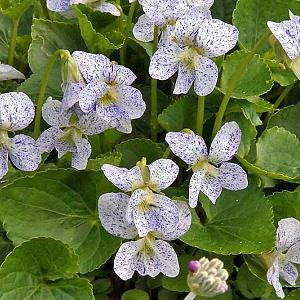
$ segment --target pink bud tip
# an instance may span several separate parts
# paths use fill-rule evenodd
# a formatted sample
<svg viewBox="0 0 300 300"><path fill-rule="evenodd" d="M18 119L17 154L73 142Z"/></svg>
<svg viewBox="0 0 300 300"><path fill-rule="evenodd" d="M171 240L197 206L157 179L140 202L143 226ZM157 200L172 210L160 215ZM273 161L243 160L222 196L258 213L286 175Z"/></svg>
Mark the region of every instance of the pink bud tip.
<svg viewBox="0 0 300 300"><path fill-rule="evenodd" d="M190 261L188 265L188 269L190 272L195 273L197 272L200 266L200 265L199 261Z"/></svg>

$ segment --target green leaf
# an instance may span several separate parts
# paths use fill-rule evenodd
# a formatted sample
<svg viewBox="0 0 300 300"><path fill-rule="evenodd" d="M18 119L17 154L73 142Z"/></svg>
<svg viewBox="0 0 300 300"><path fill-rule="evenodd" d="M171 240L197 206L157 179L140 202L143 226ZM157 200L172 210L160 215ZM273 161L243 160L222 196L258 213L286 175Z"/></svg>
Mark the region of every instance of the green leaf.
<svg viewBox="0 0 300 300"><path fill-rule="evenodd" d="M97 204L99 196L104 193L114 191L114 187L109 183L101 172L88 171L82 172L71 170L49 170L49 171L37 173L34 177L16 180L13 184L9 185L1 190L0 199L0 216L9 237L15 245L18 245L26 240L39 236L50 237L61 240L74 248L79 258L81 273L86 273L99 267L107 261L120 245L120 239L114 237L109 234L101 227L97 210Z"/></svg>
<svg viewBox="0 0 300 300"><path fill-rule="evenodd" d="M245 71L241 77L231 95L233 98L237 98L244 99L255 96L259 96L269 91L272 87L273 83L270 70L267 64L266 65L259 55L255 55L248 65ZM223 67L223 72L221 80L221 91L225 94L234 79L234 77L241 64L243 64L246 58L249 54L249 52L243 51L236 51L228 56L225 61Z"/></svg>
<svg viewBox="0 0 300 300"><path fill-rule="evenodd" d="M144 291L137 289L131 289L133 290L129 290L122 294L121 300L149 300L149 295Z"/></svg>
<svg viewBox="0 0 300 300"><path fill-rule="evenodd" d="M185 128L188 128L196 132L197 108L197 98L188 96L181 97L169 106L158 116L158 120L161 126L167 131L180 131ZM210 118L213 114L207 110L205 114L204 122Z"/></svg>
<svg viewBox="0 0 300 300"><path fill-rule="evenodd" d="M54 300L58 299L65 300L93 299L92 291L92 287L87 280L74 277L79 269L78 258L71 248L59 241L48 238L37 238L24 243L18 247L10 254L2 265L0 271L0 296L2 300L17 299L33 299Z"/></svg>
<svg viewBox="0 0 300 300"><path fill-rule="evenodd" d="M267 272L268 268L267 264L268 264L271 257L270 258L270 255L263 256L265 255L244 255L244 259L246 264L247 264L248 269L250 270L252 274L261 280L267 282Z"/></svg>
<svg viewBox="0 0 300 300"><path fill-rule="evenodd" d="M251 184L247 189L235 192L224 190L214 206L206 197L202 196L202 205L207 217L205 224L202 224L194 209L192 212L192 224L190 230L180 240L191 246L216 253L223 254L258 253L271 250L274 244L274 227L272 223L273 215L270 203L264 197L263 193L255 186ZM255 217L255 222L252 221Z"/></svg>
<svg viewBox="0 0 300 300"><path fill-rule="evenodd" d="M121 153L122 157L121 166L129 168L134 167L138 161L140 161L144 156L147 160L147 163L150 163L158 159L162 158L164 151L164 145L156 143L150 140L146 139L132 139L121 143L116 146L117 151Z"/></svg>
<svg viewBox="0 0 300 300"><path fill-rule="evenodd" d="M293 105L285 107L286 108L281 109L270 118L268 124L268 128L271 128L277 126L277 127L281 127L296 135L299 140L300 140L300 124L299 120L300 108L300 104L296 104L298 105Z"/></svg>
<svg viewBox="0 0 300 300"><path fill-rule="evenodd" d="M288 131L282 128L275 127L265 130L261 136L258 140L256 145L257 151L257 159L255 165L262 169L273 173L280 174L288 178L295 178L300 175L300 145L299 141L296 136L292 134Z"/></svg>
<svg viewBox="0 0 300 300"><path fill-rule="evenodd" d="M199 296L195 299L198 300L232 300L233 298L232 291L230 287L229 288L226 293L222 294L212 297L202 297Z"/></svg>
<svg viewBox="0 0 300 300"><path fill-rule="evenodd" d="M280 220L284 218L293 217L297 219L300 219L300 191L294 191L292 192L288 191L284 191L282 192L277 192L269 196L268 198L273 208L275 225Z"/></svg>
<svg viewBox="0 0 300 300"><path fill-rule="evenodd" d="M298 290L295 290L289 293L287 297L284 299L289 300L296 300L300 299L300 289L296 289Z"/></svg>
<svg viewBox="0 0 300 300"><path fill-rule="evenodd" d="M235 7L236 1L237 0L224 0L222 1L215 1L212 7L212 13L214 17L215 18L220 19L228 23L232 23L232 14Z"/></svg>
<svg viewBox="0 0 300 300"><path fill-rule="evenodd" d="M172 300L177 299L178 293L176 292L170 291L163 288L160 288L158 292L158 300Z"/></svg>
<svg viewBox="0 0 300 300"><path fill-rule="evenodd" d="M5 237L4 233L0 232L0 264L4 261L6 256L13 250L13 246L10 240L9 240Z"/></svg>
<svg viewBox="0 0 300 300"><path fill-rule="evenodd" d="M281 21L289 19L288 12L290 9L294 14L299 15L300 11L299 2L296 0L280 1L258 0L238 0L236 7L233 14L233 24L238 27L240 33L239 36L239 43L244 47L249 50L253 49L254 46L263 33L269 30L267 26L267 21L281 22Z"/></svg>
<svg viewBox="0 0 300 300"><path fill-rule="evenodd" d="M33 4L33 0L1 0L0 3L0 12L9 17L13 19L15 19L20 18L23 13Z"/></svg>
<svg viewBox="0 0 300 300"><path fill-rule="evenodd" d="M107 33L101 32L97 32L93 26L92 22L90 21L86 12L81 9L82 6L72 6L73 10L78 20L79 25L81 33L86 45L90 52L96 53L100 53L108 55L114 50L120 49L122 47L124 40L124 36L120 32L114 31Z"/></svg>
<svg viewBox="0 0 300 300"><path fill-rule="evenodd" d="M99 171L104 164L110 164L115 166L119 166L121 162L122 156L122 154L117 152L112 152L114 153L108 153L101 155L94 159L89 159L88 164L86 169L91 170Z"/></svg>

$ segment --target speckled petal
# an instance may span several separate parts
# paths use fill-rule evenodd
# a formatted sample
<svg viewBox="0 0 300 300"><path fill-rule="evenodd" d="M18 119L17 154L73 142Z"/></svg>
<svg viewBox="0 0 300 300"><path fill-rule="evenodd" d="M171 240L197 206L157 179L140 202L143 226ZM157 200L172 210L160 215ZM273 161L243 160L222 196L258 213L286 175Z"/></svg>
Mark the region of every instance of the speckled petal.
<svg viewBox="0 0 300 300"><path fill-rule="evenodd" d="M286 254L286 259L291 262L294 263L300 264L300 241L296 243L289 248Z"/></svg>
<svg viewBox="0 0 300 300"><path fill-rule="evenodd" d="M193 165L199 161L204 159L207 157L208 153L207 147L203 138L193 133L175 132L168 132L165 139L173 153L180 158L189 165Z"/></svg>
<svg viewBox="0 0 300 300"><path fill-rule="evenodd" d="M92 4L92 7L96 10L105 13L109 13L114 16L120 16L121 14L119 9L112 3L107 2L102 0Z"/></svg>
<svg viewBox="0 0 300 300"><path fill-rule="evenodd" d="M138 189L132 195L128 206L127 217L130 216L130 211L132 207L132 213L133 221L138 231L140 237L145 237L148 233L153 231L162 232L168 231L172 228L178 224L179 218L179 214L178 209L175 203L167 197L162 195L151 193L146 192L142 190ZM142 203L145 199L145 197L151 197L152 205L144 207ZM130 222L130 218L126 219Z"/></svg>
<svg viewBox="0 0 300 300"><path fill-rule="evenodd" d="M79 105L82 111L86 113L97 110L96 109L97 103L99 103L99 99L105 95L108 90L108 85L105 83L98 81L94 81L90 83L79 93L78 97L79 99Z"/></svg>
<svg viewBox="0 0 300 300"><path fill-rule="evenodd" d="M177 200L173 200L177 206L179 213L179 221L177 225L172 228L173 229L168 232L163 232L155 236L158 238L169 241L178 239L188 231L191 225L191 213L189 208L186 202Z"/></svg>
<svg viewBox="0 0 300 300"><path fill-rule="evenodd" d="M195 81L194 89L197 95L200 96L204 96L208 95L213 92L213 91L216 86L218 79L218 69L216 64L210 59L206 57L197 56L194 61L195 61L196 74Z"/></svg>
<svg viewBox="0 0 300 300"><path fill-rule="evenodd" d="M241 140L241 131L238 124L233 121L232 122L228 122L223 125L216 135L211 145L209 152L209 159L212 163L217 164L231 160L236 153L239 147Z"/></svg>
<svg viewBox="0 0 300 300"><path fill-rule="evenodd" d="M75 141L76 147L76 151L73 152L72 159L72 164L71 162L72 167L78 170L82 170L86 169L87 163L92 151L89 141L83 138L76 138Z"/></svg>
<svg viewBox="0 0 300 300"><path fill-rule="evenodd" d="M299 41L300 31L300 23L295 20L296 21L293 20L289 21L284 21L280 23L277 23L269 21L267 24L270 29L281 45L284 49L287 54L290 58L292 60L296 59L299 56L300 52L300 45Z"/></svg>
<svg viewBox="0 0 300 300"><path fill-rule="evenodd" d="M285 263L281 264L279 264L279 273L282 278L291 285L295 285L298 277L298 272L296 267L291 263L286 261Z"/></svg>
<svg viewBox="0 0 300 300"><path fill-rule="evenodd" d="M39 148L36 142L33 138L25 135L21 134L10 139L11 145L9 151L9 156L14 166L21 170L26 171L33 171L37 169L41 161L41 156Z"/></svg>
<svg viewBox="0 0 300 300"><path fill-rule="evenodd" d="M120 132L127 134L130 134L132 132L132 128L131 119L127 118L119 118L117 119L112 120L109 122L109 126L112 128L115 128Z"/></svg>
<svg viewBox="0 0 300 300"><path fill-rule="evenodd" d="M204 55L210 57L217 57L222 55L234 48L238 40L239 33L237 28L234 26L223 22L223 21L216 19L205 19L201 25L198 32L197 37L197 44L199 48L204 49L205 53Z"/></svg>
<svg viewBox="0 0 300 300"><path fill-rule="evenodd" d="M119 85L117 86L116 86L115 90L118 96L119 101L118 104L121 108L122 109L127 112L129 118L132 119L137 119L141 117L144 113L146 109L146 105L143 99L142 93L137 89L131 86L123 85Z"/></svg>
<svg viewBox="0 0 300 300"><path fill-rule="evenodd" d="M173 93L174 94L187 94L195 80L196 76L196 71L193 69L187 68L184 64L180 63L179 66L178 72L178 76L176 81L175 86Z"/></svg>
<svg viewBox="0 0 300 300"><path fill-rule="evenodd" d="M58 153L58 157L59 159L64 155L69 152L73 153L77 151L75 144L70 144L64 140L63 140L59 138L55 141L55 149L56 149Z"/></svg>
<svg viewBox="0 0 300 300"><path fill-rule="evenodd" d="M0 63L0 81L10 80L15 79L23 79L24 81L25 77L24 74L23 74L19 71L13 67L9 65L3 64Z"/></svg>
<svg viewBox="0 0 300 300"><path fill-rule="evenodd" d="M69 10L70 10L70 0L47 0L47 8L52 11L59 12L65 12Z"/></svg>
<svg viewBox="0 0 300 300"><path fill-rule="evenodd" d="M152 57L150 64L149 71L150 77L161 80L166 80L175 74L178 69L178 58L179 54L183 51L176 43L170 42L160 47L159 48Z"/></svg>
<svg viewBox="0 0 300 300"><path fill-rule="evenodd" d="M34 105L30 98L25 94L21 92L20 93L14 92L0 94L0 128L10 131L15 131L24 129L29 126L29 124L33 121L35 114L35 110Z"/></svg>
<svg viewBox="0 0 300 300"><path fill-rule="evenodd" d="M192 208L196 207L197 205L199 195L200 191L204 193L209 199L213 204L215 204L217 199L221 194L222 190L222 187L220 182L217 177L212 176L208 174L207 173L206 175L204 170L200 170L198 171L192 175L190 182L189 189L189 203Z"/></svg>
<svg viewBox="0 0 300 300"><path fill-rule="evenodd" d="M84 81L81 81L77 82L71 82L65 85L63 88L64 93L62 101L62 109L68 109L74 106L79 100L78 94L83 90L82 89L86 87L86 85Z"/></svg>
<svg viewBox="0 0 300 300"><path fill-rule="evenodd" d="M277 234L276 247L279 251L284 252L290 248L292 246L300 241L300 223L297 219L293 218L284 218L286 219L281 219L278 223Z"/></svg>
<svg viewBox="0 0 300 300"><path fill-rule="evenodd" d="M55 148L55 144L59 136L63 135L64 133L62 130L56 127L53 127L46 129L39 137L36 143L39 148L41 153L45 153L45 152L49 153Z"/></svg>
<svg viewBox="0 0 300 300"><path fill-rule="evenodd" d="M54 100L50 97L49 97L42 107L42 114L43 118L50 126L61 127L65 127L69 125L69 121L72 114L72 110L66 110L62 108L62 102L58 101L59 100Z"/></svg>
<svg viewBox="0 0 300 300"><path fill-rule="evenodd" d="M208 8L208 9L214 4L214 0L187 0L188 4L192 6L204 8Z"/></svg>
<svg viewBox="0 0 300 300"><path fill-rule="evenodd" d="M154 30L155 26L151 19L149 18L144 14L140 16L133 28L133 34L136 39L143 42L149 42L153 41L154 37Z"/></svg>
<svg viewBox="0 0 300 300"><path fill-rule="evenodd" d="M165 189L171 185L176 179L178 175L179 171L179 168L176 163L169 159L160 159L155 161L149 165L148 166L150 172L150 176L149 187L153 190L157 192L159 192Z"/></svg>
<svg viewBox="0 0 300 300"><path fill-rule="evenodd" d="M8 171L8 154L7 150L3 149L0 149L0 179L4 177Z"/></svg>
<svg viewBox="0 0 300 300"><path fill-rule="evenodd" d="M116 254L114 261L114 270L117 275L123 280L126 280L131 279L136 269L136 262L138 250L138 244L134 241L123 243Z"/></svg>
<svg viewBox="0 0 300 300"><path fill-rule="evenodd" d="M102 225L105 229L107 231L111 234L122 238L129 239L134 239L138 234L136 229L134 225L130 225L126 220L125 216L127 207L129 201L129 197L125 194L121 193L107 193L102 195L101 195L99 199L98 204L99 217Z"/></svg>
<svg viewBox="0 0 300 300"><path fill-rule="evenodd" d="M108 71L112 69L112 65L109 59L105 56L101 54L96 54L88 53L81 51L76 51L71 54L76 61L83 76L85 80L89 83L93 81L101 81L103 78L103 73Z"/></svg>
<svg viewBox="0 0 300 300"><path fill-rule="evenodd" d="M101 169L108 180L114 184L117 187L125 192L127 192L131 191L140 186L143 186L144 184L141 173L139 167L133 167L133 168L129 170L125 168L121 168L106 164L104 164Z"/></svg>
<svg viewBox="0 0 300 300"><path fill-rule="evenodd" d="M282 286L279 280L279 271L278 262L275 262L268 270L267 275L267 279L269 283L269 284L273 285L274 288L278 297L280 297L282 300L285 296Z"/></svg>
<svg viewBox="0 0 300 300"><path fill-rule="evenodd" d="M219 170L219 174L218 178L221 183L222 187L231 190L235 191L240 190L247 188L248 184L247 173L238 165L233 163L225 162L220 166Z"/></svg>
<svg viewBox="0 0 300 300"><path fill-rule="evenodd" d="M128 68L125 67L121 65L113 65L114 73L115 71L116 76L114 80L115 83L125 85L131 85L137 78L135 74Z"/></svg>

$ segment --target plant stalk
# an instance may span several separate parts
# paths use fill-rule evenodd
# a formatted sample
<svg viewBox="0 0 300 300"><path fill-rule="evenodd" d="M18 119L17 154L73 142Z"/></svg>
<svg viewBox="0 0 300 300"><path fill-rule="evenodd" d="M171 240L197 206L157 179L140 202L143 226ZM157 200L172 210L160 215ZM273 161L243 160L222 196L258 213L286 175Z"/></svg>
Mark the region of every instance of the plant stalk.
<svg viewBox="0 0 300 300"><path fill-rule="evenodd" d="M186 300L193 300L198 296L192 292L191 292L183 299Z"/></svg>
<svg viewBox="0 0 300 300"><path fill-rule="evenodd" d="M204 117L205 107L205 97L203 96L198 96L198 104L197 115L196 134L202 136L203 132Z"/></svg>
<svg viewBox="0 0 300 300"><path fill-rule="evenodd" d="M18 29L19 27L20 17L17 18L12 20L12 32L9 46L8 53L7 64L12 66L14 63L14 58L16 45L17 39Z"/></svg>

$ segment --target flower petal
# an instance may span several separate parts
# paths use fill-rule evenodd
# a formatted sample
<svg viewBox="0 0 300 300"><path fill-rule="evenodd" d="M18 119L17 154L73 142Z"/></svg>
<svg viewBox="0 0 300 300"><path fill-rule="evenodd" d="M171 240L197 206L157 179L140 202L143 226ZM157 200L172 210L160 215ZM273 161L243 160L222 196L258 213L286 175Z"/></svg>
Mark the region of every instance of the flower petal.
<svg viewBox="0 0 300 300"><path fill-rule="evenodd" d="M70 0L47 0L47 8L52 11L59 12L65 12L69 10L70 10Z"/></svg>
<svg viewBox="0 0 300 300"><path fill-rule="evenodd" d="M15 131L24 129L29 126L29 124L33 121L35 114L35 110L34 105L30 98L25 94L21 92L20 93L14 92L0 94L0 128L10 131Z"/></svg>
<svg viewBox="0 0 300 300"><path fill-rule="evenodd" d="M235 191L240 190L247 188L248 184L247 174L239 165L232 163L228 162L224 162L220 167L219 170L219 174L218 178L221 183L222 187L231 190Z"/></svg>
<svg viewBox="0 0 300 300"><path fill-rule="evenodd" d="M78 170L82 170L86 169L87 163L92 151L89 141L83 138L77 138L76 140L75 138L76 149L77 150L73 152L72 159L72 167Z"/></svg>
<svg viewBox="0 0 300 300"><path fill-rule="evenodd" d="M55 144L59 136L63 135L64 133L62 130L56 127L51 127L44 131L39 137L36 143L39 148L41 153L45 153L45 152L49 153L55 148Z"/></svg>
<svg viewBox="0 0 300 300"><path fill-rule="evenodd" d="M115 128L120 132L124 133L129 134L132 132L132 128L131 119L127 118L119 118L117 119L112 120L109 122L109 126L112 128Z"/></svg>
<svg viewBox="0 0 300 300"><path fill-rule="evenodd" d="M280 23L277 23L269 21L267 24L270 29L285 51L292 61L293 60L295 59L299 56L300 52L299 36L300 28L300 23L293 20L290 21L284 21Z"/></svg>
<svg viewBox="0 0 300 300"><path fill-rule="evenodd" d="M137 78L135 74L128 68L125 67L121 65L113 65L114 73L115 71L116 76L114 80L115 83L123 85L131 85Z"/></svg>
<svg viewBox="0 0 300 300"><path fill-rule="evenodd" d="M63 87L63 91L64 93L62 101L62 109L68 109L75 105L79 100L78 94L82 91L82 89L86 87L86 85L84 81L80 81L78 82L71 82L67 84Z"/></svg>
<svg viewBox="0 0 300 300"><path fill-rule="evenodd" d="M96 10L105 13L109 13L114 16L119 16L121 15L120 10L113 4L105 1L102 1L94 3L93 2L92 7Z"/></svg>
<svg viewBox="0 0 300 300"><path fill-rule="evenodd" d="M11 145L9 151L9 156L13 164L19 169L25 171L33 171L37 169L41 161L41 156L39 148L36 142L33 138L25 135L21 134L10 139Z"/></svg>
<svg viewBox="0 0 300 300"><path fill-rule="evenodd" d="M209 153L209 159L212 163L217 164L228 161L233 158L237 151L239 147L241 140L241 131L238 124L234 122L228 122L223 125L216 135L211 145Z"/></svg>
<svg viewBox="0 0 300 300"><path fill-rule="evenodd" d="M9 65L3 64L0 63L0 81L10 80L15 79L26 79L24 75L19 71L13 67Z"/></svg>
<svg viewBox="0 0 300 300"><path fill-rule="evenodd" d="M163 44L163 46L158 48L158 49L152 57L150 62L149 73L151 77L157 79L162 80L166 80L175 74L178 69L178 55L183 51L176 43L171 42Z"/></svg>
<svg viewBox="0 0 300 300"><path fill-rule="evenodd" d="M58 138L55 142L54 146L58 153L58 157L59 159L64 155L69 152L74 153L77 151L75 143L71 144L60 137L58 137Z"/></svg>
<svg viewBox="0 0 300 300"><path fill-rule="evenodd" d="M278 222L277 235L276 243L276 247L280 252L284 252L287 250L292 246L300 241L300 223L297 219L293 218L284 218L286 219L282 219Z"/></svg>
<svg viewBox="0 0 300 300"><path fill-rule="evenodd" d="M291 262L294 263L300 264L300 241L296 243L289 248L286 254L286 259Z"/></svg>
<svg viewBox="0 0 300 300"><path fill-rule="evenodd" d="M218 69L216 64L210 59L206 57L196 56L194 60L195 62L196 73L195 78L195 83L194 87L195 91L198 96L205 96L210 94L214 89L217 83L218 77Z"/></svg>
<svg viewBox="0 0 300 300"><path fill-rule="evenodd" d="M162 195L147 192L138 188L132 195L128 206L127 217L128 222L130 222L131 216L131 210L132 212L132 218L140 236L142 237L146 236L150 232L161 232L170 231L173 227L177 225L179 220L179 214L178 209L175 203L167 197ZM151 197L151 205L148 204L144 205L144 200L149 197Z"/></svg>
<svg viewBox="0 0 300 300"><path fill-rule="evenodd" d="M0 179L4 177L7 174L8 170L8 153L6 149L0 149Z"/></svg>
<svg viewBox="0 0 300 300"><path fill-rule="evenodd" d="M212 176L208 174L206 174L204 170L200 170L198 171L192 175L190 182L189 189L189 203L192 208L196 207L197 205L199 195L200 191L204 193L209 199L213 204L215 204L217 199L221 194L222 190L222 186L220 182L217 177Z"/></svg>
<svg viewBox="0 0 300 300"><path fill-rule="evenodd" d="M178 76L176 80L175 87L173 93L174 94L187 94L196 78L196 71L187 67L184 64L180 63L179 66L178 72Z"/></svg>
<svg viewBox="0 0 300 300"><path fill-rule="evenodd" d="M159 192L165 189L171 185L176 179L178 175L179 171L179 168L176 163L169 159L160 159L155 161L149 165L148 166L150 173L150 178L149 187L153 190L157 192Z"/></svg>
<svg viewBox="0 0 300 300"><path fill-rule="evenodd" d="M133 34L136 39L143 42L149 42L153 41L154 37L154 31L155 25L147 15L144 14L140 16L133 28Z"/></svg>
<svg viewBox="0 0 300 300"><path fill-rule="evenodd" d="M100 196L98 204L99 217L102 225L105 229L107 231L111 234L122 238L129 239L134 239L138 234L136 229L134 225L130 225L126 220L125 216L128 203L130 198L126 194L120 193L108 193Z"/></svg>
<svg viewBox="0 0 300 300"><path fill-rule="evenodd" d="M298 277L298 272L296 267L291 263L286 261L284 264L280 264L279 267L279 273L282 278L288 283L291 285L295 285Z"/></svg>
<svg viewBox="0 0 300 300"><path fill-rule="evenodd" d="M114 261L114 270L117 275L123 280L126 280L131 279L136 269L136 259L138 251L138 244L134 241L123 243L116 254Z"/></svg>
<svg viewBox="0 0 300 300"><path fill-rule="evenodd" d="M205 159L208 154L207 147L203 138L193 133L175 132L168 132L165 139L173 153L180 158L189 165L193 165L199 161Z"/></svg>
<svg viewBox="0 0 300 300"><path fill-rule="evenodd" d="M54 100L50 97L49 97L42 107L42 114L43 118L50 126L61 127L65 127L69 125L69 121L72 115L72 111L70 110L64 110L62 107L62 102L58 101L59 100Z"/></svg>
<svg viewBox="0 0 300 300"><path fill-rule="evenodd" d="M125 192L133 191L134 189L144 185L140 169L139 167L133 167L133 168L129 170L125 168L121 168L113 166L108 164L104 164L101 169L108 180L114 184L117 187Z"/></svg>
<svg viewBox="0 0 300 300"><path fill-rule="evenodd" d="M188 4L194 6L204 8L208 8L208 9L214 4L214 0L187 0Z"/></svg>
<svg viewBox="0 0 300 300"><path fill-rule="evenodd" d="M267 279L269 283L269 284L273 285L274 288L278 297L280 297L282 300L285 296L282 286L279 280L279 271L278 262L277 262L271 266L268 270L267 275Z"/></svg>
<svg viewBox="0 0 300 300"><path fill-rule="evenodd" d="M198 32L197 37L197 44L199 48L204 49L205 53L205 56L212 57L217 57L222 55L226 53L233 48L234 48L238 40L239 33L237 28L234 26L223 22L223 21L216 19L205 19L201 25Z"/></svg>
<svg viewBox="0 0 300 300"><path fill-rule="evenodd" d="M76 61L83 76L87 82L88 83L92 82L93 81L101 81L103 78L103 72L107 72L107 70L111 70L112 69L112 65L109 59L105 56L101 54L94 54L88 53L81 51L76 51L71 54Z"/></svg>

